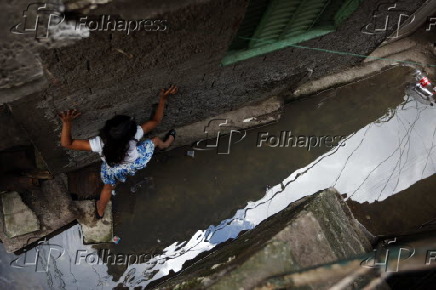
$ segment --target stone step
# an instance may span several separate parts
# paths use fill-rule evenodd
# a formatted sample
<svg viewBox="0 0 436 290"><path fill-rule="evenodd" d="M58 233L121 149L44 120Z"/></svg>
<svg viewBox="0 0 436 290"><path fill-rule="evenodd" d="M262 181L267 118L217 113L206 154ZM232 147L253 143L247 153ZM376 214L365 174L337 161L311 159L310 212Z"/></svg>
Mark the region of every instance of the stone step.
<svg viewBox="0 0 436 290"><path fill-rule="evenodd" d="M79 218L77 219L82 228L83 236L83 243L86 244L107 243L112 242L113 238L113 227L112 206L112 202L109 202L105 210L104 215L102 219L96 219L95 214L95 200L87 200L85 201L77 201L75 202L78 208L81 213Z"/></svg>
<svg viewBox="0 0 436 290"><path fill-rule="evenodd" d="M1 194L2 204L3 209L4 227L4 232L7 237L11 238L24 235L30 233L40 230L40 224L38 219L36 215L22 200L18 192L13 191L11 192L5 192Z"/></svg>

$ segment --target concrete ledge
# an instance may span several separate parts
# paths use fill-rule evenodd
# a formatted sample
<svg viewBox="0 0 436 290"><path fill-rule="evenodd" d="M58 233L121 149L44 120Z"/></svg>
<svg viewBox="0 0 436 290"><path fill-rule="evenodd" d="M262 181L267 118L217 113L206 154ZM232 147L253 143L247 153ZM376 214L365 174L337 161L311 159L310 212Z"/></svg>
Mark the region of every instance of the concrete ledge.
<svg viewBox="0 0 436 290"><path fill-rule="evenodd" d="M294 91L290 99L295 99L309 95L315 94L333 87L337 87L352 82L361 80L374 75L393 66L404 65L416 68L423 69L419 64L426 66L429 64L434 64L434 57L430 55L429 48L418 44L410 39L406 38L399 41L381 47L377 49L360 65L343 72L332 74L303 84ZM427 67L424 71L431 76L435 74L435 69Z"/></svg>
<svg viewBox="0 0 436 290"><path fill-rule="evenodd" d="M112 208L112 204L113 203L109 202L106 208L104 215L102 219L95 219L95 201L87 200L85 201L79 201L75 202L78 208L81 213L79 218L77 219L82 228L83 236L83 241L85 244L104 243L112 242L113 238L113 229Z"/></svg>
<svg viewBox="0 0 436 290"><path fill-rule="evenodd" d="M213 138L217 136L218 132L221 134L228 134L231 130L244 129L255 127L273 122L280 119L283 106L283 100L278 97L274 96L265 100L248 105L236 110L222 114L194 123L176 129L177 134L176 139L172 146L172 148L185 145L190 145L199 140L207 138ZM164 137L163 133L160 137ZM225 123L223 126L219 125Z"/></svg>
<svg viewBox="0 0 436 290"><path fill-rule="evenodd" d="M193 263L180 274L165 282L160 284L158 289L194 289L252 289L269 277L310 269L317 265L323 265L358 256L371 251L372 247L370 242L371 238L367 236L353 216L340 194L335 189L331 188L303 198L291 204L285 209L264 221L255 228L242 234L235 240L219 246L214 252L210 253L204 258Z"/></svg>
<svg viewBox="0 0 436 290"><path fill-rule="evenodd" d="M408 38L405 38L392 43L388 45L382 46L378 48L369 55L364 61L364 63L370 62L378 60L378 58L386 58L390 56L390 55L394 55L416 47L418 46L418 43Z"/></svg>

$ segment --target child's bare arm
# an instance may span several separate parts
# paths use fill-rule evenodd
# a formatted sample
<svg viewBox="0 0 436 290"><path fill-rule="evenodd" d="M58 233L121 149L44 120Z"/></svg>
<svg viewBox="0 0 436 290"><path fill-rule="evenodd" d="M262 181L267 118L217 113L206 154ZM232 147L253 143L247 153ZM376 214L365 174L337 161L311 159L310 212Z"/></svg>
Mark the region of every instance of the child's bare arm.
<svg viewBox="0 0 436 290"><path fill-rule="evenodd" d="M142 124L141 126L145 134L146 133L147 133L157 127L157 126L161 121L163 117L164 110L166 101L167 101L169 95L173 95L177 93L178 89L176 86L172 85L169 89L162 89L160 92L159 97L160 97L157 109L152 119Z"/></svg>
<svg viewBox="0 0 436 290"><path fill-rule="evenodd" d="M75 110L69 110L65 111L59 113L59 117L60 117L63 123L62 127L61 140L61 145L66 148L74 150L87 151L92 151L88 140L72 139L71 132L72 121L76 118L82 114Z"/></svg>

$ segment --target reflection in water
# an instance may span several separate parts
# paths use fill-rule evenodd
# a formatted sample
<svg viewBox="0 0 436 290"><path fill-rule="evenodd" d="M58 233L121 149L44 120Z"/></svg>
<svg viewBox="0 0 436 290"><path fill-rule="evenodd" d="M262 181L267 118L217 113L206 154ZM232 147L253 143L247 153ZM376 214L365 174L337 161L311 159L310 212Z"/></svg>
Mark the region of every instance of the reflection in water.
<svg viewBox="0 0 436 290"><path fill-rule="evenodd" d="M405 97L404 101L394 109L390 109L384 116L348 136L341 145L322 155L305 167L295 171L281 183L268 189L265 196L256 202L249 202L245 208L238 210L232 218L222 221L219 225L211 226L206 230L197 231L189 241L173 244L164 249L163 253L142 264L130 265L119 280L115 283L108 274L108 267L104 264L94 265L93 260L81 260L78 266L78 251L89 253L96 252L93 248L82 244L79 226L74 226L68 230L49 240L48 244L64 246L65 251L64 255L48 264L49 271L41 273L35 272L36 267L27 265L21 268L11 268L10 263L18 256L6 255L0 246L0 272L9 274L0 281L0 288L27 288L19 283L25 283L28 287L46 289L47 285L52 289L79 289L84 288L103 289L121 284L125 286L146 286L151 282L167 275L171 270L176 272L181 270L185 262L231 238L236 238L241 231L251 229L270 216L282 210L292 202L325 188L334 187L341 193L346 193L350 199L359 202L369 202L380 201L411 186L420 180L433 175L436 171L435 161L436 157L435 143L436 133L435 123L436 119L435 107L428 106L411 98ZM46 258L47 246L40 250ZM25 272L26 281L20 281ZM26 253L17 257L23 259Z"/></svg>
<svg viewBox="0 0 436 290"><path fill-rule="evenodd" d="M163 254L145 264L130 266L120 281L130 286L144 285L169 274L170 270L180 271L185 262L194 258L200 253L210 250L216 245L238 236L241 231L251 229L270 216L284 209L292 202L325 188L334 187L341 193L346 193L350 199L360 202L371 202L384 200L389 196L406 189L420 180L433 175L436 171L436 152L435 148L436 129L435 125L436 117L434 107L427 106L406 96L404 101L396 108L388 111L386 115L346 138L345 143L324 154L306 167L296 171L283 181L284 186L279 184L269 189L263 198L255 202L249 202L245 208L240 210L230 219L222 221L220 225L210 227L204 231L198 231L188 242L176 243L166 248ZM143 280L143 274L154 273L150 280Z"/></svg>
<svg viewBox="0 0 436 290"><path fill-rule="evenodd" d="M113 286L111 282L111 278L107 273L108 269L106 265L97 265L97 261L92 260L92 255L90 255L87 261L77 258L95 252L95 249L82 243L81 230L79 224L74 226L58 235L51 238L47 241L42 242L27 252L19 255L9 254L5 252L3 247L0 247L0 273L4 276L0 278L0 289L86 289L107 289L108 286Z"/></svg>

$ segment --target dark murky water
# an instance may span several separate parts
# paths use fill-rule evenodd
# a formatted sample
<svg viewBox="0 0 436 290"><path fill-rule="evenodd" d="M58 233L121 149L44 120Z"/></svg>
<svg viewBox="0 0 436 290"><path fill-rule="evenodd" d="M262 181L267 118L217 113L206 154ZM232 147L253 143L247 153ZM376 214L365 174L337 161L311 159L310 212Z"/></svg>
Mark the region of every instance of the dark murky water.
<svg viewBox="0 0 436 290"><path fill-rule="evenodd" d="M287 105L282 118L278 123L249 131L246 138L237 144L233 144L229 155L219 155L212 151L195 152L194 158L185 155L188 148L182 148L163 154L158 154L146 169L118 189L114 200L115 232L122 239L119 245L97 246L100 250L104 247L115 253L145 255L146 259L141 263L130 265L93 265L92 258L84 259L84 254L98 251L95 247L82 245L78 225L49 240L48 244L59 245L66 249L65 254L48 266L48 271L35 272L36 266L26 265L22 268L12 268L9 264L16 256L0 252L2 280L0 286L21 288L11 282L26 274L26 286L74 289L83 288L99 289L118 285L133 286L145 286L150 282L168 274L170 270L179 271L185 262L229 239L236 237L240 231L250 229L299 198L332 186L349 197L348 201L361 221L378 234L391 232L396 220L408 219L401 230L407 230L435 217L435 211L420 209L435 199L427 196L429 189L435 185L436 159L435 141L436 137L436 109L404 95L406 83L412 80L411 69L402 67L387 71L373 78L323 93L315 97ZM261 136L275 136L279 138L282 131L291 131L292 136L312 136L324 145L308 150L304 140L294 146L257 146ZM328 137L345 137L338 145L331 147ZM39 247L47 251L47 242ZM24 253L18 264L23 265ZM39 256L28 252L27 256ZM389 216L388 211L396 212Z"/></svg>

